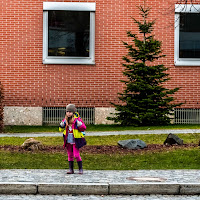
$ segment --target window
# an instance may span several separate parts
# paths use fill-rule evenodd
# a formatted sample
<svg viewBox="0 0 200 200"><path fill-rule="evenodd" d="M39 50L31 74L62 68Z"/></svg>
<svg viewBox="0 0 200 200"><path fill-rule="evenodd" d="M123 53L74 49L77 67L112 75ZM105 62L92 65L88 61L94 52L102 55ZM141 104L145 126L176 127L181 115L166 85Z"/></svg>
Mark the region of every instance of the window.
<svg viewBox="0 0 200 200"><path fill-rule="evenodd" d="M43 63L46 64L95 64L94 58L95 50L95 10L96 4L94 3L63 2L44 2L43 5Z"/></svg>
<svg viewBox="0 0 200 200"><path fill-rule="evenodd" d="M180 4L176 4L175 9L175 61L175 65L184 66L200 66L200 5Z"/></svg>

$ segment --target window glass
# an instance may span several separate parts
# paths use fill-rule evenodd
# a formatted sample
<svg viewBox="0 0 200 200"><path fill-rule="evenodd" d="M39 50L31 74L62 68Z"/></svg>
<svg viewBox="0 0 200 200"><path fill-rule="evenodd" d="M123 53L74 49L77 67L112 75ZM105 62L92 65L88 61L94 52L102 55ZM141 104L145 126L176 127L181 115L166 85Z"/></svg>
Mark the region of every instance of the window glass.
<svg viewBox="0 0 200 200"><path fill-rule="evenodd" d="M200 13L180 13L180 22L179 45L179 57L182 58L200 58Z"/></svg>
<svg viewBox="0 0 200 200"><path fill-rule="evenodd" d="M58 56L67 57L65 56L74 57L72 56L79 57L89 57L89 42L90 34L89 36L90 30L90 12L82 11L58 11L54 10L52 11L48 11L48 56Z"/></svg>

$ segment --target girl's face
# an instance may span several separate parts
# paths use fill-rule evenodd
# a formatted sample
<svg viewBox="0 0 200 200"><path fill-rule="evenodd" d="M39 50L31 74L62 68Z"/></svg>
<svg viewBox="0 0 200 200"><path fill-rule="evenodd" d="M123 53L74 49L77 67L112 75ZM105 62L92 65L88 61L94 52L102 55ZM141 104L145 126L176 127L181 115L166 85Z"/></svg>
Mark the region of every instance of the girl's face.
<svg viewBox="0 0 200 200"><path fill-rule="evenodd" d="M71 117L73 114L73 112L67 111L66 113L67 117Z"/></svg>

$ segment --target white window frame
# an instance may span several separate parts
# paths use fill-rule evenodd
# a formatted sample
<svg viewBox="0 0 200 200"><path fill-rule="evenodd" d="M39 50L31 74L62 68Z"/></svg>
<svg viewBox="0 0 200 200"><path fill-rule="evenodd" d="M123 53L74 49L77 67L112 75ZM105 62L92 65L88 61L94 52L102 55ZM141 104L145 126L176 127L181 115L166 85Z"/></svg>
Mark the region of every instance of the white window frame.
<svg viewBox="0 0 200 200"><path fill-rule="evenodd" d="M43 64L95 64L95 17L96 3L90 3L70 2L43 2ZM50 10L55 10L76 11L89 11L90 13L90 27L89 46L89 57L72 57L52 56L48 56L48 11Z"/></svg>
<svg viewBox="0 0 200 200"><path fill-rule="evenodd" d="M179 33L180 17L180 13L200 13L200 5L194 4L175 4L175 45L174 60L175 66L200 66L200 58L179 58Z"/></svg>

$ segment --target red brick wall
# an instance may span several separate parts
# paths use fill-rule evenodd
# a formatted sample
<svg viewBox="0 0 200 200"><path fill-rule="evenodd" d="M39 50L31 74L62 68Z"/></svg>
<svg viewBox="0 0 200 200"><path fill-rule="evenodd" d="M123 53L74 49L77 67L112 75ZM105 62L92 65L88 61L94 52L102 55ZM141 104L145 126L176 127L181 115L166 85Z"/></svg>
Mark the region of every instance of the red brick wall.
<svg viewBox="0 0 200 200"><path fill-rule="evenodd" d="M111 106L109 102L118 102L117 93L122 91L123 85L119 80L123 79L122 72L121 57L127 53L121 41L128 41L126 34L126 30L132 30L133 34L138 31L131 17L139 18L137 6L145 4L143 0L136 1L128 0L96 0L86 1L84 0L72 2L96 2L95 56L96 65L42 65L43 22L43 0L8 0L2 0L2 6L0 30L0 52L2 56L0 59L0 77L5 89L5 106L64 106L68 103L72 102L81 107L87 106L96 107L100 106L107 107ZM165 64L169 69L170 76L172 80L165 84L169 88L182 87L176 95L178 102L187 102L181 107L200 108L199 102L200 67L174 67L174 4L177 0L146 0L146 6L152 7L150 19L157 19L154 31L157 39L163 41L163 53L168 55L159 62Z"/></svg>

